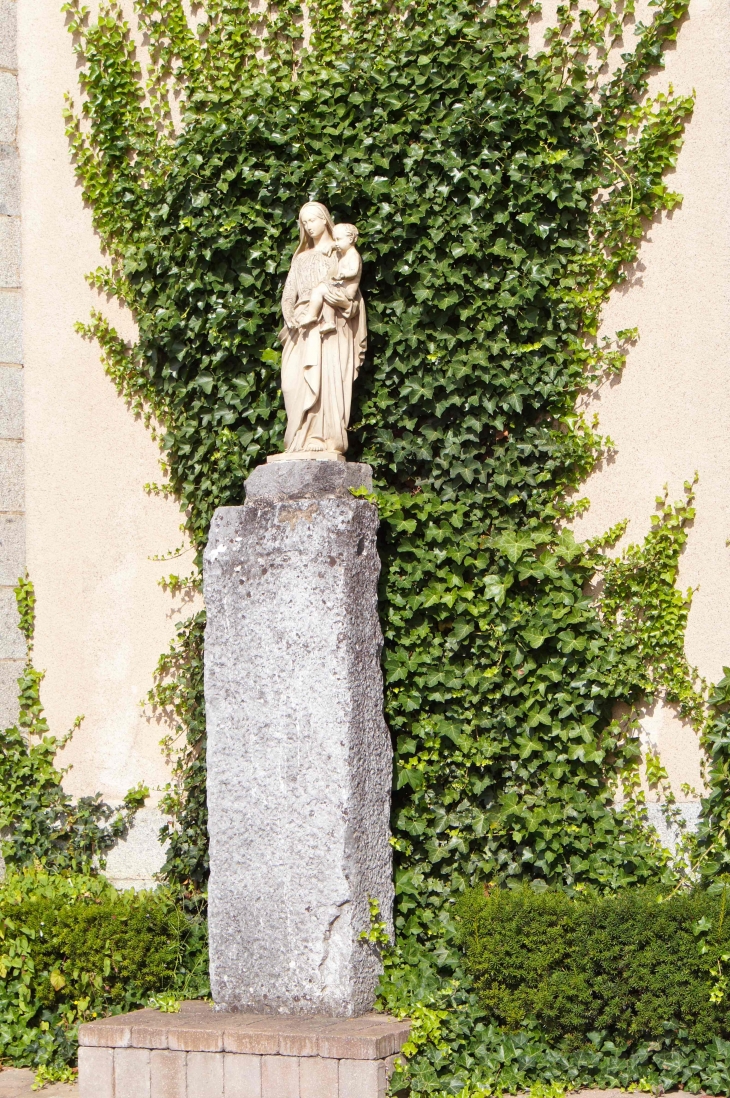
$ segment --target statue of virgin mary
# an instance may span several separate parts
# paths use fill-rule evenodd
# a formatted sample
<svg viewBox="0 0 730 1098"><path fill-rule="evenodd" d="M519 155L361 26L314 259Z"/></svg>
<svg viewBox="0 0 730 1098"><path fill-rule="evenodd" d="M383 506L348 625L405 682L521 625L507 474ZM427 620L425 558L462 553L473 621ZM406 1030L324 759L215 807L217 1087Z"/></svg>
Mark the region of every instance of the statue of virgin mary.
<svg viewBox="0 0 730 1098"><path fill-rule="evenodd" d="M282 309L285 325L279 335L283 345L281 383L287 416L284 453L269 457L268 461L304 458L343 460L348 446L347 436L353 383L362 364L367 342L365 306L359 287L354 295L347 296L337 283L338 259L334 238L334 225L328 209L319 202L307 202L299 212L299 244L294 254L282 296ZM329 314L335 318L328 323L311 319L310 299L317 288L330 308Z"/></svg>

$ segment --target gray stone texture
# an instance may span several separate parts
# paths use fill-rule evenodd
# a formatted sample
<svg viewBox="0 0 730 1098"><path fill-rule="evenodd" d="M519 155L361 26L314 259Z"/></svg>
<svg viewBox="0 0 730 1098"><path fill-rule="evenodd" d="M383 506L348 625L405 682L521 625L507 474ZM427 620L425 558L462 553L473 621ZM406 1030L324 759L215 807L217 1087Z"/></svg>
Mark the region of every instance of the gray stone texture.
<svg viewBox="0 0 730 1098"><path fill-rule="evenodd" d="M245 493L247 505L258 499L273 501L328 498L353 499L350 489L372 489L372 472L369 466L355 463L322 462L314 460L301 460L269 464L256 467L246 482Z"/></svg>
<svg viewBox="0 0 730 1098"><path fill-rule="evenodd" d="M24 455L22 442L11 440L0 440L0 512L21 512L24 508Z"/></svg>
<svg viewBox="0 0 730 1098"><path fill-rule="evenodd" d="M17 80L14 73L0 71L0 143L14 144L16 140L18 111L18 101Z"/></svg>
<svg viewBox="0 0 730 1098"><path fill-rule="evenodd" d="M23 389L23 375L22 368L15 366L0 366L0 439L22 439L24 430Z"/></svg>
<svg viewBox="0 0 730 1098"><path fill-rule="evenodd" d="M8 728L16 723L18 715L18 686L17 681L23 669L24 661L20 660L0 660L0 728Z"/></svg>
<svg viewBox="0 0 730 1098"><path fill-rule="evenodd" d="M20 260L21 252L20 229L20 219L16 217L0 217L0 288L15 288L20 286Z"/></svg>
<svg viewBox="0 0 730 1098"><path fill-rule="evenodd" d="M26 654L26 647L24 638L17 626L18 620L16 600L12 588L8 587L0 587L0 661L9 660L24 661Z"/></svg>
<svg viewBox="0 0 730 1098"><path fill-rule="evenodd" d="M25 565L25 520L24 515L0 514L0 585L14 587L23 573Z"/></svg>
<svg viewBox="0 0 730 1098"><path fill-rule="evenodd" d="M22 670L26 654L25 640L17 627L17 610L13 588L25 569L24 473L23 438L23 378L19 365L22 361L22 304L20 290L21 267L19 162L16 142L18 104L16 42L16 0L0 0L0 726L7 727L18 719L17 680Z"/></svg>
<svg viewBox="0 0 730 1098"><path fill-rule="evenodd" d="M208 792L211 869L209 899L211 982L218 1009L352 1017L370 1010L381 965L376 951L360 937L369 925L368 898L376 898L390 927L393 895L388 825L393 752L382 712L381 634L377 610L377 509L371 502L352 497L349 486L371 486L371 472L368 466L300 461L258 467L246 483L247 505L216 511L205 556L205 686L208 732Z"/></svg>
<svg viewBox="0 0 730 1098"><path fill-rule="evenodd" d="M20 176L18 151L14 145L0 143L0 215L7 216L20 216Z"/></svg>
<svg viewBox="0 0 730 1098"><path fill-rule="evenodd" d="M17 70L16 40L17 36L17 10L16 0L0 0L0 69Z"/></svg>
<svg viewBox="0 0 730 1098"><path fill-rule="evenodd" d="M19 291L6 290L0 292L0 363L22 364L22 299Z"/></svg>

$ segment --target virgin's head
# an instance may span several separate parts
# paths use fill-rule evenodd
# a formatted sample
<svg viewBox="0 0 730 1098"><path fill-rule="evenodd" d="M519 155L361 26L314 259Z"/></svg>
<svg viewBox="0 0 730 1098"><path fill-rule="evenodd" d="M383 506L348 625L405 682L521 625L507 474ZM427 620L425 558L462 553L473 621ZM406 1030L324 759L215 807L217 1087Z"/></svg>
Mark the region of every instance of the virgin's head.
<svg viewBox="0 0 730 1098"><path fill-rule="evenodd" d="M329 212L325 206L318 202L308 202L300 208L299 216L300 240L297 252L316 247L322 239L331 241L333 237L333 223Z"/></svg>

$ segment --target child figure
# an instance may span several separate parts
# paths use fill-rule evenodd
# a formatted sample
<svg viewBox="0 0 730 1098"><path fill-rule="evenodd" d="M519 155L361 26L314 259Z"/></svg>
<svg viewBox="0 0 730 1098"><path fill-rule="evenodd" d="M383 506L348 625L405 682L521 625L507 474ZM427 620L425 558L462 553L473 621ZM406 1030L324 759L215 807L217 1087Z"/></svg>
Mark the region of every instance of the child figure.
<svg viewBox="0 0 730 1098"><path fill-rule="evenodd" d="M359 234L356 226L346 223L334 225L333 237L338 255L338 267L336 275L330 280L321 282L312 290L307 313L300 321L301 327L306 327L316 322L321 316L322 322L320 328L321 333L335 331L335 308L325 301L325 293L329 292L343 295L352 303L358 291L362 268L362 260L355 246Z"/></svg>

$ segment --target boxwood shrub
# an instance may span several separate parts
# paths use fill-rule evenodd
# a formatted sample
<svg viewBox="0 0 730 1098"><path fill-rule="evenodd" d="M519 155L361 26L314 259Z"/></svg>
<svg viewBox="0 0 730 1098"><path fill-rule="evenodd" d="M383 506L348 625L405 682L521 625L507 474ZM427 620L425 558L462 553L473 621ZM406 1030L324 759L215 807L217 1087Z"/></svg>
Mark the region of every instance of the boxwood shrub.
<svg viewBox="0 0 730 1098"><path fill-rule="evenodd" d="M650 888L639 888L608 896L573 898L559 891L536 892L527 887L516 890L474 889L461 901L462 939L467 965L486 1016L497 1025L512 1032L537 1026L542 1034L569 1049L587 1045L591 1034L601 1033L628 1044L662 1039L668 1029L682 1031L689 1040L701 1045L730 1035L730 1018L723 992L723 954L730 954L730 917L725 918L725 893L691 892L664 898Z"/></svg>
<svg viewBox="0 0 730 1098"><path fill-rule="evenodd" d="M103 877L51 875L39 869L10 874L0 887L0 1060L19 1066L59 1065L75 1061L78 1023L146 1005L152 996L166 993L193 998L208 994L207 929L203 911L187 910L169 890L117 892Z"/></svg>

